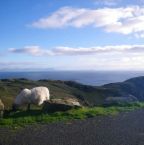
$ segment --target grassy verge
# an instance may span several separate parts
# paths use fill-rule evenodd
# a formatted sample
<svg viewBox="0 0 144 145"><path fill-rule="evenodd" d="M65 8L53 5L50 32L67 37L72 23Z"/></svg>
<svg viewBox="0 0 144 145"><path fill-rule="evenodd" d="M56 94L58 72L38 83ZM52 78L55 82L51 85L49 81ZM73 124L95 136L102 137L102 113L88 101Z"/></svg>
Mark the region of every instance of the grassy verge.
<svg viewBox="0 0 144 145"><path fill-rule="evenodd" d="M0 126L17 127L23 127L30 124L35 124L39 123L41 124L45 123L49 123L61 121L67 121L79 119L83 119L100 115L115 115L119 113L120 112L129 111L141 108L144 108L144 102L135 102L137 103L133 103L124 105L107 107L95 107L91 108L83 107L85 108L74 109L64 112L58 112L50 114L46 114L44 113L40 110L32 110L28 112L26 111L20 111L15 113L11 113L11 114L2 119L0 119Z"/></svg>

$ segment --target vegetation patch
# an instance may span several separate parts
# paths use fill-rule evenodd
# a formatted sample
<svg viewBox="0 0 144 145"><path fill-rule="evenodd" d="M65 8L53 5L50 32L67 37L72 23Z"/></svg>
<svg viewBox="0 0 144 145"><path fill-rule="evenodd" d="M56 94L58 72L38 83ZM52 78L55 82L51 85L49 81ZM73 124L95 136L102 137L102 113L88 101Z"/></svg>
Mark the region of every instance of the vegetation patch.
<svg viewBox="0 0 144 145"><path fill-rule="evenodd" d="M130 111L137 109L144 108L144 102L134 102L136 103L122 104L118 106L100 107L86 107L75 109L70 110L65 112L60 112L50 113L48 114L41 111L43 110L37 109L29 111L18 111L14 113L9 113L11 114L7 115L2 119L0 119L0 126L15 127L23 127L27 125L34 124L41 124L57 122L62 121L68 121L80 119L84 119L97 116L104 115L115 115L119 113L119 112Z"/></svg>

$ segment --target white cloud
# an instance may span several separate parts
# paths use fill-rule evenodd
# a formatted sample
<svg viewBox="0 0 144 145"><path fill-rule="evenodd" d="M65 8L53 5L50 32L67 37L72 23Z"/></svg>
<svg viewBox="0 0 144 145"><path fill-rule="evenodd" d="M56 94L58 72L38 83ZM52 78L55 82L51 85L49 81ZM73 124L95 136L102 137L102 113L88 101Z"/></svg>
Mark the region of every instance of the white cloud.
<svg viewBox="0 0 144 145"><path fill-rule="evenodd" d="M16 53L21 54L30 55L34 56L35 63L27 62L23 63L19 62L16 63L12 62L4 63L0 63L0 68L7 69L11 69L16 68L21 70L27 68L28 70L36 68L43 68L45 69L51 67L59 69L74 70L122 70L127 69L144 70L144 45L116 45L112 46L108 45L110 46L104 46L86 47L88 48L80 47L76 48L70 47L56 47L52 49L41 48L40 46L32 46L26 47L19 49L9 49L10 53ZM52 57L47 57L50 56ZM44 62L43 60L44 57Z"/></svg>
<svg viewBox="0 0 144 145"><path fill-rule="evenodd" d="M20 49L12 48L9 49L10 52L16 53L29 54L35 56L50 55L51 55L51 51L47 50L44 50L42 49L38 46L25 46L25 47Z"/></svg>
<svg viewBox="0 0 144 145"><path fill-rule="evenodd" d="M23 48L20 49L12 48L9 49L9 52L14 53L27 54L35 56L46 56L63 55L69 55L67 56L74 55L89 55L105 53L107 54L110 53L121 53L125 52L130 53L136 53L134 54L140 53L144 53L144 45L116 45L112 46L103 46L87 47L88 48L82 47L75 48L71 47L67 47L61 46L51 49L44 49L39 46L27 46Z"/></svg>
<svg viewBox="0 0 144 145"><path fill-rule="evenodd" d="M144 70L144 65L143 67L144 61L144 56L140 54L138 56L132 55L119 55L115 56L115 54L103 55L99 54L101 55L88 56L78 57L73 57L69 58L69 60L62 62L59 66L56 66L56 68L70 70L135 70L133 71L140 70Z"/></svg>
<svg viewBox="0 0 144 145"><path fill-rule="evenodd" d="M71 61L69 62L68 60L68 64L64 62L61 68L63 68L71 70L135 70L133 71L140 70L144 70L144 55L140 53L135 55L136 54L125 54L127 53L116 55L115 53L112 53L108 54L102 55L104 54L102 54L90 56L89 55L75 58L71 63ZM74 63L75 62L77 63Z"/></svg>
<svg viewBox="0 0 144 145"><path fill-rule="evenodd" d="M144 36L144 7L138 6L127 6L129 7L111 8L103 8L95 9L81 8L63 7L49 15L48 17L42 18L32 23L33 27L46 29L47 28L61 28L71 26L69 27L74 27L78 28L88 26L92 26L98 28L102 28L107 32L111 32L120 33L125 35L132 34L142 37Z"/></svg>

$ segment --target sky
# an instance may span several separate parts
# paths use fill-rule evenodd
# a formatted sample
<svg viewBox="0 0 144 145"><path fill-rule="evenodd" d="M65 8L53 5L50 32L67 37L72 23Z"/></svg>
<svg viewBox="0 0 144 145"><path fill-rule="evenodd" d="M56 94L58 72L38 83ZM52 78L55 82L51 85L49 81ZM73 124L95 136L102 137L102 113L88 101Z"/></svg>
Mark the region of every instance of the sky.
<svg viewBox="0 0 144 145"><path fill-rule="evenodd" d="M144 0L20 0L0 0L0 19L1 17L0 26L0 71L32 71L55 70L122 70L144 70Z"/></svg>

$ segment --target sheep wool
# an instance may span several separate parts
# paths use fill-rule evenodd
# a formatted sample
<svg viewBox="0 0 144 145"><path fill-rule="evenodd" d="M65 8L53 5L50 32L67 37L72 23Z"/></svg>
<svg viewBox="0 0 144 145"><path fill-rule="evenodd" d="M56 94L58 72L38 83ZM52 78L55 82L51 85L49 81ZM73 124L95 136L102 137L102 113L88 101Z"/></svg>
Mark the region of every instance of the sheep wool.
<svg viewBox="0 0 144 145"><path fill-rule="evenodd" d="M1 100L0 98L0 118L4 117L3 116L4 110L4 105L2 101Z"/></svg>
<svg viewBox="0 0 144 145"><path fill-rule="evenodd" d="M40 105L44 103L42 102L49 100L50 98L50 96L48 88L44 87L40 86L42 87L36 87L30 90L28 89L23 89L20 93L16 98L14 102L14 104L18 105L31 104Z"/></svg>

